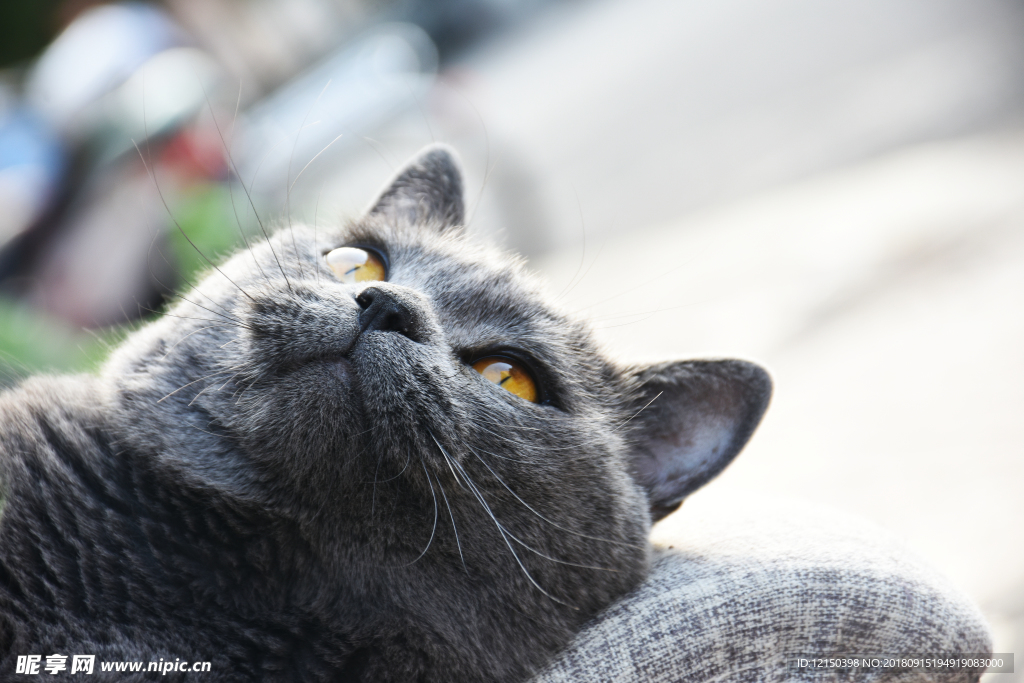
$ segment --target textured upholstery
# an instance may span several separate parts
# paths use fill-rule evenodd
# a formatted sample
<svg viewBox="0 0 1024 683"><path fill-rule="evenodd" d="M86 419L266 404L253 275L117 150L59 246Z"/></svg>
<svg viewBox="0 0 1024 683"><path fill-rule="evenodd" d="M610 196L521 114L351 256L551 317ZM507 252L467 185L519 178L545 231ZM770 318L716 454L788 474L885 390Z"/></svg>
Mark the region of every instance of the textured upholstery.
<svg viewBox="0 0 1024 683"><path fill-rule="evenodd" d="M955 674L874 669L852 673L791 671L786 660L795 656L904 655L990 652L989 628L972 602L889 534L860 519L800 503L758 501L741 509L701 506L693 513L684 508L661 524L653 533L656 546L652 571L646 582L591 623L569 647L534 682L602 681L659 683L738 681L974 681L981 672Z"/></svg>

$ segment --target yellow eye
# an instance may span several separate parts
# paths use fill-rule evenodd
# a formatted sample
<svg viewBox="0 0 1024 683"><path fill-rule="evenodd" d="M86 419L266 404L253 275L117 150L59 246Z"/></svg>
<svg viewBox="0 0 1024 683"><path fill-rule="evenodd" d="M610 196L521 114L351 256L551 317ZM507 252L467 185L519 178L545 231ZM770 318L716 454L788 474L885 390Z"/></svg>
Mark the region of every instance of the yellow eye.
<svg viewBox="0 0 1024 683"><path fill-rule="evenodd" d="M536 386L532 378L522 366L514 361L500 357L487 357L474 362L472 367L490 382L497 384L519 397L531 402L537 402L537 391Z"/></svg>
<svg viewBox="0 0 1024 683"><path fill-rule="evenodd" d="M350 284L369 281L381 281L385 279L386 274L384 265L380 258L369 251L352 247L342 247L330 251L325 257L328 265L335 274L343 283Z"/></svg>

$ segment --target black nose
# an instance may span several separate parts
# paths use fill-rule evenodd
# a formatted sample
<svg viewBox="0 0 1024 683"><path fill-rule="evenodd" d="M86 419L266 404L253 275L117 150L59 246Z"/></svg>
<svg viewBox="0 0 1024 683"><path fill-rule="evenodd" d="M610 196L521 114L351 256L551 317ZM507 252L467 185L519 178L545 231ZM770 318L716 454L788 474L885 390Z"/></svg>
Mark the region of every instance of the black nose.
<svg viewBox="0 0 1024 683"><path fill-rule="evenodd" d="M362 333L373 331L388 332L397 332L415 341L420 341L418 320L416 315L409 305L392 292L378 287L367 287L356 298L357 304L363 309L359 315L360 329Z"/></svg>

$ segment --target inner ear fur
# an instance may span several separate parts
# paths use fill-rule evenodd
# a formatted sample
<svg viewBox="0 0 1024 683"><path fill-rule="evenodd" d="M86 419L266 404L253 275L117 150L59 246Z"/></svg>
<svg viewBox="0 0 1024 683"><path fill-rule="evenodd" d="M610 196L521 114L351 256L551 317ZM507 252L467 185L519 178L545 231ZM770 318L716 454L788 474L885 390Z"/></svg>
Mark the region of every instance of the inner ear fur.
<svg viewBox="0 0 1024 683"><path fill-rule="evenodd" d="M425 148L399 171L371 205L366 215L377 216L394 221L403 221L415 225L432 225L443 230L464 224L465 219L462 174L454 151L446 145L434 144Z"/></svg>
<svg viewBox="0 0 1024 683"><path fill-rule="evenodd" d="M632 467L635 480L648 491L653 521L657 521L677 509L685 497L715 477L731 462L751 437L768 405L772 390L771 378L763 369L749 362L734 360L700 360L658 364L636 369L631 374L633 386L630 408L639 412L627 423L632 447Z"/></svg>

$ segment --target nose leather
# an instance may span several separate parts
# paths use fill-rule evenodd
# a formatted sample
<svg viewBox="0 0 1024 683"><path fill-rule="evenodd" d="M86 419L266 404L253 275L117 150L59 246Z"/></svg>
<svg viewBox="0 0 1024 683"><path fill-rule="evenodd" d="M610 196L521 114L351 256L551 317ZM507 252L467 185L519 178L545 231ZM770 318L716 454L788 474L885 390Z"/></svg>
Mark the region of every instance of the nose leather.
<svg viewBox="0 0 1024 683"><path fill-rule="evenodd" d="M356 303L360 306L359 321L361 333L374 332L393 332L401 334L415 341L421 341L421 322L419 312L393 292L379 287L367 287L356 298Z"/></svg>

